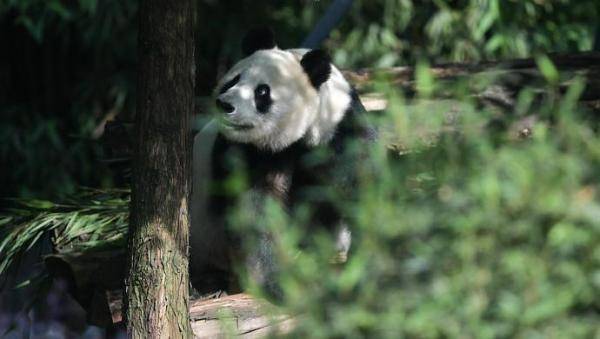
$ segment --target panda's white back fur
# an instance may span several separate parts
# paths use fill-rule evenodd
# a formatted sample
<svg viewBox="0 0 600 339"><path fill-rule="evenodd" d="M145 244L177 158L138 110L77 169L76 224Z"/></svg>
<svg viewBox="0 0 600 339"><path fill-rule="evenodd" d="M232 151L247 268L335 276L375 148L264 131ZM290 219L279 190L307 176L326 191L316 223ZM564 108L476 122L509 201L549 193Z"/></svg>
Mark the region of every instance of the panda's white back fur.
<svg viewBox="0 0 600 339"><path fill-rule="evenodd" d="M250 130L238 131L223 124L222 132L228 139L239 142L253 144L257 147L279 152L300 139L309 146L314 146L328 142L332 137L338 124L351 104L351 87L337 68L331 64L331 76L316 90L300 64L301 57L310 50L304 49L295 49L283 50L275 48L266 50L258 50L232 67L218 84L217 89L241 73L241 78L237 84L217 97L234 104L235 112L223 114L220 119L238 124L251 124L256 126ZM252 98L255 86L263 81L270 85L273 103L268 114L257 114Z"/></svg>
<svg viewBox="0 0 600 339"><path fill-rule="evenodd" d="M313 124L307 131L305 137L305 141L308 145L313 146L328 142L333 136L337 126L344 116L351 104L351 87L337 67L331 64L331 71L329 79L319 87L319 106L317 115ZM310 50L306 49L290 49L289 52L295 55L298 60Z"/></svg>

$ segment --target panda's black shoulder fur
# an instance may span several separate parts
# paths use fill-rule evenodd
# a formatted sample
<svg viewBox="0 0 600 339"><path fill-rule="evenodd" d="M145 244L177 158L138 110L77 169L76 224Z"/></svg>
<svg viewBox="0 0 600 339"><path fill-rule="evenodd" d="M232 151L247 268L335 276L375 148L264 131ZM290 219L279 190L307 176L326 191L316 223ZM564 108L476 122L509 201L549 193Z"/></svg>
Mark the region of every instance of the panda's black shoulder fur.
<svg viewBox="0 0 600 339"><path fill-rule="evenodd" d="M357 139L369 142L374 142L377 138L377 132L375 128L371 126L366 120L366 111L355 89L351 87L351 104L347 109L342 120L338 125L335 133L330 143L338 152L342 151L343 145L348 143L349 139Z"/></svg>

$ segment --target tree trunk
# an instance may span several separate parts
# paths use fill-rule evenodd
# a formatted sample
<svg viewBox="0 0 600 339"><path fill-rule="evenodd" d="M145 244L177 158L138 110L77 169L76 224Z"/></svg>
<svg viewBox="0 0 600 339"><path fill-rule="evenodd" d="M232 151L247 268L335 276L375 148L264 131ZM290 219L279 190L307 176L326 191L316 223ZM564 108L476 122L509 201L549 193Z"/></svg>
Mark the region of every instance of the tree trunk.
<svg viewBox="0 0 600 339"><path fill-rule="evenodd" d="M189 276L188 271L188 252L189 230L188 201L191 185L191 139L190 120L193 107L194 63L193 14L192 0L175 0L171 1L143 0L140 4L139 18L137 107L132 190L131 217L129 238L128 275L126 282L127 328L129 336L133 338L189 338L192 334L189 320L188 305Z"/></svg>

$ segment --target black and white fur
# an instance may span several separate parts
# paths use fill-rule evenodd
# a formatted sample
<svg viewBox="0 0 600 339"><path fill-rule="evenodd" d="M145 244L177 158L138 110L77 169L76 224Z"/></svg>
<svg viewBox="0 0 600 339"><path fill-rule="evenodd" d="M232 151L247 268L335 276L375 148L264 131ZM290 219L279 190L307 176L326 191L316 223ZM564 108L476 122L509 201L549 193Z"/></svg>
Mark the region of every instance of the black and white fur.
<svg viewBox="0 0 600 339"><path fill-rule="evenodd" d="M361 114L364 110L352 88L324 51L296 49L284 50L277 48L270 30L256 30L250 32L243 41L242 48L247 56L231 68L217 85L215 96L220 112L218 118L197 135L194 142L194 183L192 200L191 273L196 285L207 284L201 279L218 271L229 273L232 249L239 249L245 235L233 235L226 225L225 217L229 214L237 199L248 199L255 207L258 223L265 199L270 196L288 209L301 202L309 202L313 211L311 224L305 227L325 227L335 233L339 255L344 259L350 247L350 231L336 207L329 199L307 200L306 188L321 186L335 186L348 191L353 184L356 155L348 155L346 144L351 139L373 140L376 134L365 124ZM249 253L245 253L243 260L252 279L277 295L276 278L277 266L272 253L272 236L265 231L257 235L260 243ZM209 186L226 178L232 171L228 158L231 153L239 155L246 165L248 179L251 187L242 197L227 197L214 192ZM328 154L325 162L313 163L306 161L315 151Z"/></svg>

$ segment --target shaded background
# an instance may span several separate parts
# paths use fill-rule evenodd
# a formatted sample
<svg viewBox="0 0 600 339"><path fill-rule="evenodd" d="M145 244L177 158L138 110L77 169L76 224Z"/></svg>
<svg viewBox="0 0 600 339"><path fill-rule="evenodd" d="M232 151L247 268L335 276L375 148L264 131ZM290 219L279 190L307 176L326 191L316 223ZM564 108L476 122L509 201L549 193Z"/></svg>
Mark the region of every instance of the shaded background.
<svg viewBox="0 0 600 339"><path fill-rule="evenodd" d="M77 186L109 187L117 182L104 162L102 149L97 140L102 134L102 121L117 115L129 122L134 114L137 17L137 1L77 0L67 1L9 0L0 5L0 105L0 155L2 171L0 196L52 198L74 192ZM333 55L335 63L343 68L380 67L411 64L422 56L434 63L527 57L540 52L572 52L592 49L598 14L598 2L593 0L573 1L509 1L487 0L441 1L379 0L375 1L355 1L351 9L324 44ZM240 54L239 41L249 26L266 25L274 27L281 47L297 47L306 36L331 1L197 1L197 96L209 95L217 79Z"/></svg>

